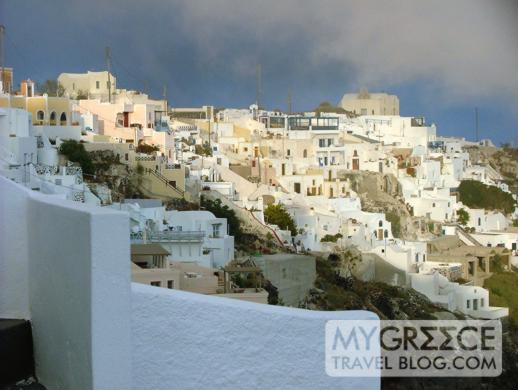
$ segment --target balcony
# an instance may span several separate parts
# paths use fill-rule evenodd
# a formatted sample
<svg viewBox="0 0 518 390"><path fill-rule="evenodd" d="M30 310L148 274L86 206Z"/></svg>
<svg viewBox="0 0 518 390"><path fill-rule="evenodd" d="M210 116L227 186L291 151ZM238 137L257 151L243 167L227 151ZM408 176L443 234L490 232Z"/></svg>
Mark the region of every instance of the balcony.
<svg viewBox="0 0 518 390"><path fill-rule="evenodd" d="M166 231L162 232L153 232L148 235L148 239L151 241L162 242L162 241L177 242L202 242L205 236L205 232L201 231Z"/></svg>

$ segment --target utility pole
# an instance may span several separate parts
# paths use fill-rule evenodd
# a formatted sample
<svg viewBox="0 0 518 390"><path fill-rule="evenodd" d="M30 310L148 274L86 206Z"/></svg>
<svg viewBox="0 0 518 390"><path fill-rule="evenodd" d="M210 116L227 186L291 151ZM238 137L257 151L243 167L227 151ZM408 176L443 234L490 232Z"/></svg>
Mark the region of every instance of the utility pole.
<svg viewBox="0 0 518 390"><path fill-rule="evenodd" d="M479 108L475 107L475 124L476 138L476 142L480 141L479 140L479 124L478 109Z"/></svg>
<svg viewBox="0 0 518 390"><path fill-rule="evenodd" d="M208 139L209 147L211 151L211 156L212 154L211 137L211 118L208 118Z"/></svg>
<svg viewBox="0 0 518 390"><path fill-rule="evenodd" d="M5 79L4 58L4 39L5 27L4 25L0 25L0 62L1 78L0 83L1 81L1 88L0 92L6 92L5 89Z"/></svg>
<svg viewBox="0 0 518 390"><path fill-rule="evenodd" d="M110 78L111 70L111 48L107 46L105 49L105 56L106 64L108 75L108 100L110 104L111 102L111 76Z"/></svg>
<svg viewBox="0 0 518 390"><path fill-rule="evenodd" d="M259 110L261 102L262 86L262 69L261 64L257 64L256 75L256 79L257 83L256 88L256 103L258 107L258 111Z"/></svg>

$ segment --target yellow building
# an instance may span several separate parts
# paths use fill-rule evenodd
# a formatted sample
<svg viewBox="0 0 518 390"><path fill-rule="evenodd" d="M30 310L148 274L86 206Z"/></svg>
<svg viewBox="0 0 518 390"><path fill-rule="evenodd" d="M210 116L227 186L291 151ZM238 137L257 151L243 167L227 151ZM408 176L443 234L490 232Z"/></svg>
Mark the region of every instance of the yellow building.
<svg viewBox="0 0 518 390"><path fill-rule="evenodd" d="M395 95L390 95L386 93L370 93L365 89L361 89L359 93L345 94L339 103L338 106L357 115L399 115L399 98Z"/></svg>
<svg viewBox="0 0 518 390"><path fill-rule="evenodd" d="M10 107L23 109L31 113L34 125L50 125L52 126L59 125L63 126L68 125L73 125L71 115L71 104L69 98L63 97L35 96L4 95L0 95L0 107Z"/></svg>
<svg viewBox="0 0 518 390"><path fill-rule="evenodd" d="M116 79L112 74L105 71L95 72L89 71L86 73L61 73L58 77L58 82L69 96L75 98L79 95L84 94L91 98L96 98L104 101L108 100L109 92L113 95L116 90Z"/></svg>

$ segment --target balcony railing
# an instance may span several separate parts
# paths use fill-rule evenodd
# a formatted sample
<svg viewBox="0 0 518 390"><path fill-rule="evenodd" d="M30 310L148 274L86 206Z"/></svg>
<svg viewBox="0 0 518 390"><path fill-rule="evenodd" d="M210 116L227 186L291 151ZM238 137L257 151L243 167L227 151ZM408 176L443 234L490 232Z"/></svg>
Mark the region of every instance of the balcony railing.
<svg viewBox="0 0 518 390"><path fill-rule="evenodd" d="M148 239L151 241L182 241L201 242L205 235L205 231L166 231L164 232L153 232L148 235Z"/></svg>
<svg viewBox="0 0 518 390"><path fill-rule="evenodd" d="M146 238L148 241L157 242L202 242L205 235L205 231L165 231L163 232L151 232L147 233ZM133 241L140 241L144 240L144 232L138 232L136 233L130 233L130 239Z"/></svg>

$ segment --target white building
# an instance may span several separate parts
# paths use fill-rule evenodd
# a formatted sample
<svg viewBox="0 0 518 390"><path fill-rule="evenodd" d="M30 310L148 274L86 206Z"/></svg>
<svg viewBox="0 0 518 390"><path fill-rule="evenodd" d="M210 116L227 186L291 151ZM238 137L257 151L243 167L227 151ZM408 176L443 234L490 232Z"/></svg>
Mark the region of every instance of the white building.
<svg viewBox="0 0 518 390"><path fill-rule="evenodd" d="M475 318L486 319L497 319L508 316L508 308L489 306L489 292L485 288L474 286L460 285L457 283L451 282L444 276L436 272L432 273L427 273L411 274L411 287L424 294L433 302L442 306L451 311L457 311Z"/></svg>

